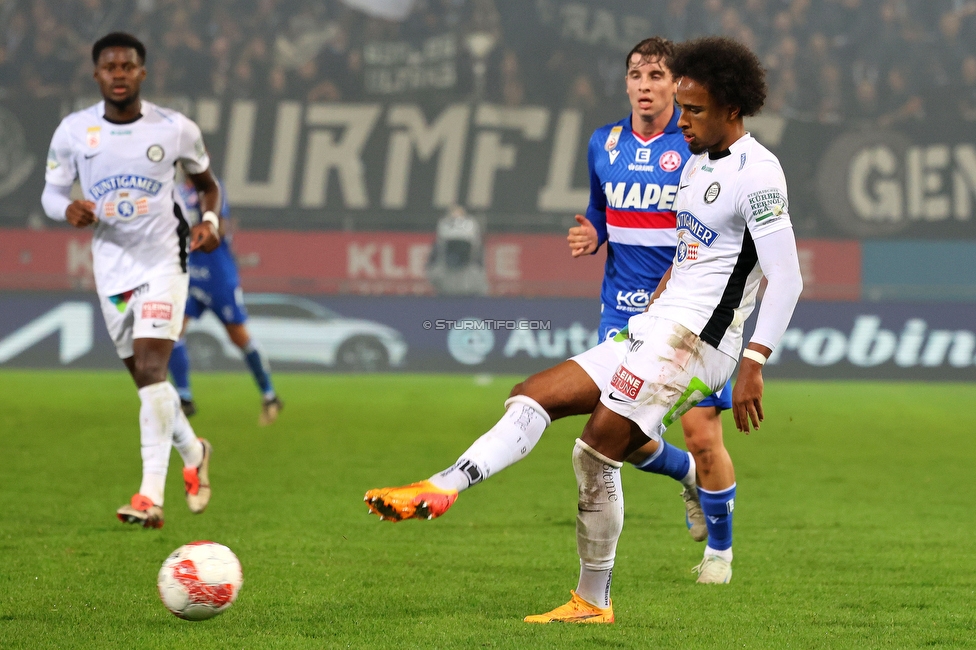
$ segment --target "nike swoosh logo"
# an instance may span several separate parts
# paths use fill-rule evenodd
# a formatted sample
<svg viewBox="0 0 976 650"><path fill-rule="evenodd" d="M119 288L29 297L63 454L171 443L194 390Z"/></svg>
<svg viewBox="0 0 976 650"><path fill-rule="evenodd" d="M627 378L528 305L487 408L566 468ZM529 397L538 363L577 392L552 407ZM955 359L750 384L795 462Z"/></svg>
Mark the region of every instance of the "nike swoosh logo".
<svg viewBox="0 0 976 650"><path fill-rule="evenodd" d="M683 185L679 185L679 190L683 189L689 186L691 184L687 184Z"/></svg>
<svg viewBox="0 0 976 650"><path fill-rule="evenodd" d="M152 326L154 328L165 327L169 325L169 323L153 323Z"/></svg>
<svg viewBox="0 0 976 650"><path fill-rule="evenodd" d="M85 154L84 157L86 159L90 159L100 154L102 152L94 152L96 153L89 154Z"/></svg>
<svg viewBox="0 0 976 650"><path fill-rule="evenodd" d="M612 391L608 393L608 395L609 399L613 401L620 402L628 403L634 401L632 400L626 399L622 399L614 396L616 395L612 392Z"/></svg>
<svg viewBox="0 0 976 650"><path fill-rule="evenodd" d="M578 511L581 512L592 512L590 513L602 512L602 510L596 509L597 510L587 509L578 506Z"/></svg>

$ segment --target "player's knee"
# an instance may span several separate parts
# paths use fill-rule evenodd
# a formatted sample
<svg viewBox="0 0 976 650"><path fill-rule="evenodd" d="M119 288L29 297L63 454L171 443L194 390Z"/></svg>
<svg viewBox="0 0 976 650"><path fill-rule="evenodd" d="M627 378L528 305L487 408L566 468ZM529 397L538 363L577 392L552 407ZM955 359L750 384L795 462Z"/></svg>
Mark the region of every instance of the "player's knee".
<svg viewBox="0 0 976 650"><path fill-rule="evenodd" d="M717 410L713 413L702 409L694 409L682 419L682 426L687 449L694 455L703 454L723 446L723 434L720 414Z"/></svg>
<svg viewBox="0 0 976 650"><path fill-rule="evenodd" d="M142 356L136 355L132 371L134 379L139 386L145 386L165 380L167 371L167 364L154 356Z"/></svg>

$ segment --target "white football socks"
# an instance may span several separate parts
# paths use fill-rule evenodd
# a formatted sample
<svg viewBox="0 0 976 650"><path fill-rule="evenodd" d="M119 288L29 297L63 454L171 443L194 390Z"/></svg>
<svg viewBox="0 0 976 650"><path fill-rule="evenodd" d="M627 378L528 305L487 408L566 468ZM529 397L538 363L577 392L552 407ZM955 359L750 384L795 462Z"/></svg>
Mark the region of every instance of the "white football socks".
<svg viewBox="0 0 976 650"><path fill-rule="evenodd" d="M170 383L164 382L169 388L174 407L173 440L173 445L181 456L185 467L198 467L202 461L204 451L203 446L182 410L178 393Z"/></svg>
<svg viewBox="0 0 976 650"><path fill-rule="evenodd" d="M602 608L610 607L610 586L617 542L623 527L624 507L620 469L622 463L614 461L594 450L578 438L573 453L573 463L579 491L577 522L577 543L581 566L580 577L576 591L577 595L587 602Z"/></svg>
<svg viewBox="0 0 976 650"><path fill-rule="evenodd" d="M141 452L143 461L143 477L139 493L151 499L155 505L162 506L164 502L164 489L169 460L172 438L172 423L175 415L172 411L170 395L167 388L172 386L167 382L161 382L138 389L138 393L141 401L140 416Z"/></svg>
<svg viewBox="0 0 976 650"><path fill-rule="evenodd" d="M164 502L164 490L171 446L176 446L186 466L198 466L202 460L203 448L182 412L178 394L170 383L165 381L140 388L138 392L141 402L140 417L141 450L143 462L143 477L139 493L150 498L155 505L162 506Z"/></svg>
<svg viewBox="0 0 976 650"><path fill-rule="evenodd" d="M506 413L490 430L475 441L459 458L453 466L433 476L429 480L439 488L462 491L524 458L537 443L551 422L550 417L536 401L526 396L518 395L505 400Z"/></svg>
<svg viewBox="0 0 976 650"><path fill-rule="evenodd" d="M693 455L689 452L687 452L690 464L688 472L680 481L684 487L694 490L697 489L697 485L696 462Z"/></svg>
<svg viewBox="0 0 976 650"><path fill-rule="evenodd" d="M732 548L721 550L717 550L707 546L706 547L704 552L704 556L714 555L728 562L732 562L733 558Z"/></svg>

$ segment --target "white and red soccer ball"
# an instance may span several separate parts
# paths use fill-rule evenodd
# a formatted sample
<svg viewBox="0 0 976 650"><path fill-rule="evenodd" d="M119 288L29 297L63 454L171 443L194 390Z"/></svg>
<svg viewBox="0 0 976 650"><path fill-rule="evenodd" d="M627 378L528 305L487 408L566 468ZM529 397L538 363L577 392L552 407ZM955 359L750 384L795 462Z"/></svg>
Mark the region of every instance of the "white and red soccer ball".
<svg viewBox="0 0 976 650"><path fill-rule="evenodd" d="M230 607L239 593L243 580L241 564L235 554L228 547L209 541L196 541L176 549L164 562L159 572L157 584L160 597L167 609L179 618L196 621L212 618Z"/></svg>

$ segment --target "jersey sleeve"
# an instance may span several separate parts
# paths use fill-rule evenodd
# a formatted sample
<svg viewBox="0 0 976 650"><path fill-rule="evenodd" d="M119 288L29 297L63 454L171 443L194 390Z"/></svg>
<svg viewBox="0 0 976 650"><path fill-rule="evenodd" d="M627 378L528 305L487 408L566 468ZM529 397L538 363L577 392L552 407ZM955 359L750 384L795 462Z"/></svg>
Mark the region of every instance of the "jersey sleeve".
<svg viewBox="0 0 976 650"><path fill-rule="evenodd" d="M63 120L53 135L47 158L45 177L45 182L59 186L70 186L75 182L77 171L68 127Z"/></svg>
<svg viewBox="0 0 976 650"><path fill-rule="evenodd" d="M210 161L200 129L193 121L181 116L181 127L178 143L177 157L188 174L197 174L202 173L210 167Z"/></svg>
<svg viewBox="0 0 976 650"><path fill-rule="evenodd" d="M737 186L736 203L738 212L746 222L747 227L754 240L775 232L792 227L789 210L786 182L782 169L775 161L763 161L752 165L741 173Z"/></svg>
<svg viewBox="0 0 976 650"><path fill-rule="evenodd" d="M596 157L598 142L595 132L590 140L588 148L588 167L590 183L590 195L589 204L586 211L586 217L596 229L598 236L597 251L607 241L608 237L606 219L606 197L601 183L595 169Z"/></svg>
<svg viewBox="0 0 976 650"><path fill-rule="evenodd" d="M227 195L223 182L218 181L221 197L221 208L219 216L223 219L227 219L230 218L230 207L227 199Z"/></svg>

